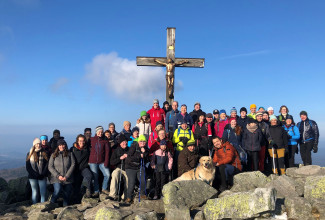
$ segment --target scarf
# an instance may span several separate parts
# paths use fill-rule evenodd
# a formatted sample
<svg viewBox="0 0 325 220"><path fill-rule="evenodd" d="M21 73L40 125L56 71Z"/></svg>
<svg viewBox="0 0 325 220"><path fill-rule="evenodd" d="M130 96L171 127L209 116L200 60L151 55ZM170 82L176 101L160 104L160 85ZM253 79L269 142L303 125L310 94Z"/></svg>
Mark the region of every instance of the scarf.
<svg viewBox="0 0 325 220"><path fill-rule="evenodd" d="M246 127L251 133L254 133L257 129L258 128L257 124L254 123L253 127L252 125L251 127L248 123Z"/></svg>
<svg viewBox="0 0 325 220"><path fill-rule="evenodd" d="M74 146L76 148L79 150L81 150L81 149L77 143L75 143Z"/></svg>
<svg viewBox="0 0 325 220"><path fill-rule="evenodd" d="M42 174L43 164L43 156L42 152L43 152L42 148L38 150L35 149L32 156L30 158L30 162L33 170L39 173L40 174ZM35 161L35 157L33 156L36 154L38 154L38 161Z"/></svg>

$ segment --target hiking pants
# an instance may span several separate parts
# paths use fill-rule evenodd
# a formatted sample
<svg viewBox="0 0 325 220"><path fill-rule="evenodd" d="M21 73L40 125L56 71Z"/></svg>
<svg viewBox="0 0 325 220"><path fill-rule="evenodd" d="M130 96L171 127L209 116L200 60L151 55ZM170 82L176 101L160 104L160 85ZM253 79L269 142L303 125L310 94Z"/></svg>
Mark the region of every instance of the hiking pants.
<svg viewBox="0 0 325 220"><path fill-rule="evenodd" d="M259 155L259 151L251 151L247 150L246 153L247 151L248 163L248 171L257 171L258 169Z"/></svg>
<svg viewBox="0 0 325 220"><path fill-rule="evenodd" d="M155 172L156 184L155 191L155 195L159 197L162 195L162 189L165 184L168 183L169 177L169 172L164 171L162 172Z"/></svg>
<svg viewBox="0 0 325 220"><path fill-rule="evenodd" d="M264 171L265 155L266 150L266 146L261 146L261 150L259 152L258 156L259 158L258 163L259 171L263 172Z"/></svg>
<svg viewBox="0 0 325 220"><path fill-rule="evenodd" d="M300 145L300 150L301 158L305 166L308 165L312 165L311 150L312 152L314 142L312 141L304 143L302 143Z"/></svg>
<svg viewBox="0 0 325 220"><path fill-rule="evenodd" d="M295 153L297 149L297 145L288 145L288 148L285 154L285 167L287 168L294 167L295 165Z"/></svg>
<svg viewBox="0 0 325 220"><path fill-rule="evenodd" d="M273 148L273 152L272 153L272 148L268 150L272 160L272 169L274 174L278 174L278 173L282 175L285 174L285 164L284 162L285 148L283 148L277 149Z"/></svg>
<svg viewBox="0 0 325 220"><path fill-rule="evenodd" d="M125 169L128 181L127 194L127 198L128 198L132 199L132 195L135 187L136 181L137 178L141 183L139 191L140 189L141 191L141 195L145 195L145 190L146 186L145 181L145 171L144 167L143 167L136 170L132 169ZM141 181L140 178L140 169L142 169L141 172Z"/></svg>

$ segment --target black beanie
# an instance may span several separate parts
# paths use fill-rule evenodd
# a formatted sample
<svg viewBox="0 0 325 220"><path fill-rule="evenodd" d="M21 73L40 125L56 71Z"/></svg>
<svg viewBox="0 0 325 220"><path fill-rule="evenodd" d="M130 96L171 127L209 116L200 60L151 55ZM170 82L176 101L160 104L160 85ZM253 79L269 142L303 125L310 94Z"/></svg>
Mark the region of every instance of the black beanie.
<svg viewBox="0 0 325 220"><path fill-rule="evenodd" d="M60 131L57 129L56 128L53 132L53 134L57 133L60 134Z"/></svg>
<svg viewBox="0 0 325 220"><path fill-rule="evenodd" d="M124 141L128 141L126 137L124 136L126 135L120 134L118 140L119 145L120 144Z"/></svg>
<svg viewBox="0 0 325 220"><path fill-rule="evenodd" d="M301 110L300 115L304 115L308 116L307 112L306 111L302 111Z"/></svg>
<svg viewBox="0 0 325 220"><path fill-rule="evenodd" d="M244 107L243 106L240 110L240 114L242 111L245 111L247 115L247 109Z"/></svg>

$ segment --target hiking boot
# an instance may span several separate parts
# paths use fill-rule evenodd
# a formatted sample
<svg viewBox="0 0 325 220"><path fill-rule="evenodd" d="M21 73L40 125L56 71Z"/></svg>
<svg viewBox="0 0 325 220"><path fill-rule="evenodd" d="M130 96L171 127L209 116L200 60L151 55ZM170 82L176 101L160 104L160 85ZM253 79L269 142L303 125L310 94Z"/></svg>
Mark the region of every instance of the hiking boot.
<svg viewBox="0 0 325 220"><path fill-rule="evenodd" d="M129 198L128 198L124 201L126 202L124 203L131 204L132 200Z"/></svg>
<svg viewBox="0 0 325 220"><path fill-rule="evenodd" d="M147 200L149 198L145 195L141 195L140 198L140 200Z"/></svg>
<svg viewBox="0 0 325 220"><path fill-rule="evenodd" d="M153 200L158 200L158 196L156 194L153 198Z"/></svg>
<svg viewBox="0 0 325 220"><path fill-rule="evenodd" d="M91 193L89 189L87 189L85 194L85 198L91 198Z"/></svg>
<svg viewBox="0 0 325 220"><path fill-rule="evenodd" d="M102 194L103 193L107 195L109 195L109 191L107 190L102 190Z"/></svg>
<svg viewBox="0 0 325 220"><path fill-rule="evenodd" d="M99 196L99 192L94 192L92 195L93 198L98 198Z"/></svg>

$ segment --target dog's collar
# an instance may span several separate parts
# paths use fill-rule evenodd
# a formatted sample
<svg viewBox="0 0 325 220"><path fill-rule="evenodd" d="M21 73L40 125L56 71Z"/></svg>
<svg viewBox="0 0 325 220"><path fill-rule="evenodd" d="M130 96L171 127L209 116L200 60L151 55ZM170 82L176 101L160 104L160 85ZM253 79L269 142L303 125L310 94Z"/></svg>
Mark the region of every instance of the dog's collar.
<svg viewBox="0 0 325 220"><path fill-rule="evenodd" d="M199 175L201 174L198 174L200 180L208 184L212 183L210 182L212 181L208 181L204 179ZM197 179L195 174L196 172L196 168L198 167L195 167L194 170L194 177L196 181Z"/></svg>

